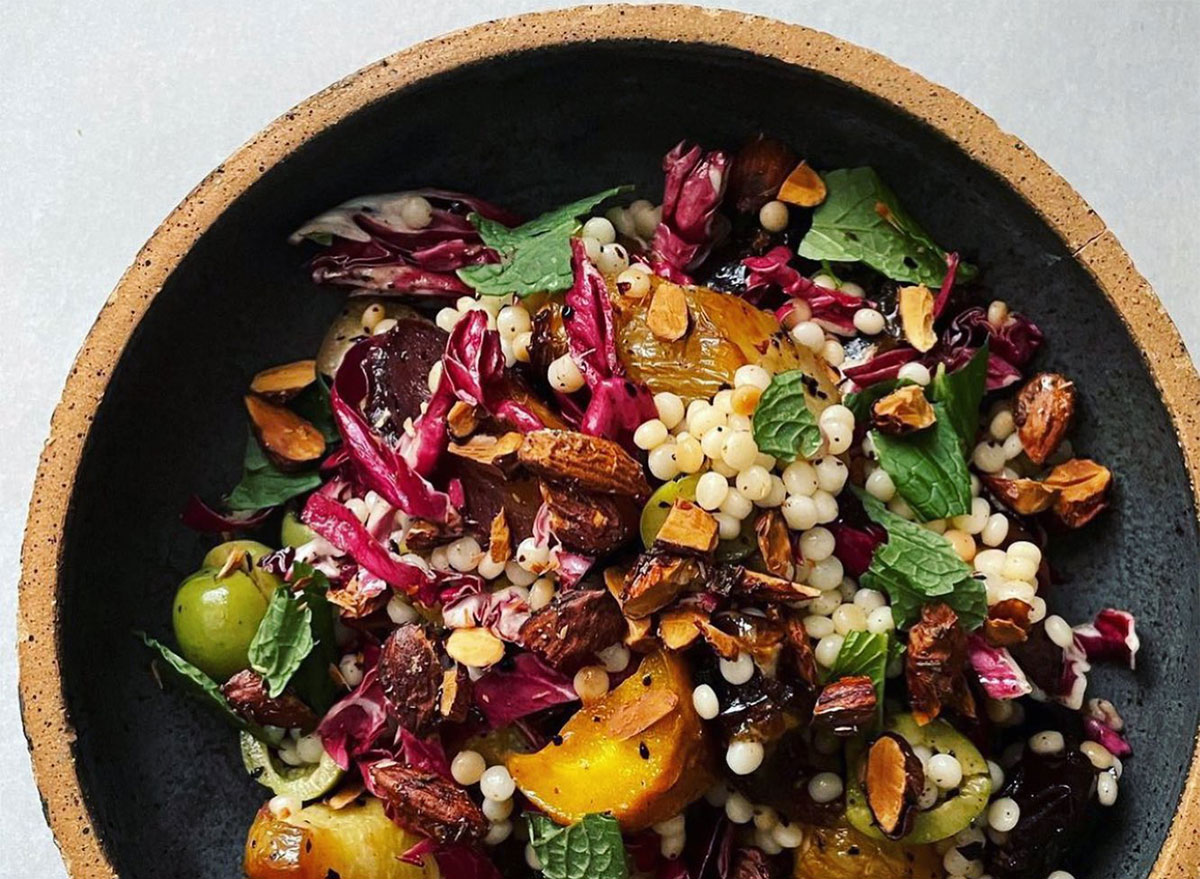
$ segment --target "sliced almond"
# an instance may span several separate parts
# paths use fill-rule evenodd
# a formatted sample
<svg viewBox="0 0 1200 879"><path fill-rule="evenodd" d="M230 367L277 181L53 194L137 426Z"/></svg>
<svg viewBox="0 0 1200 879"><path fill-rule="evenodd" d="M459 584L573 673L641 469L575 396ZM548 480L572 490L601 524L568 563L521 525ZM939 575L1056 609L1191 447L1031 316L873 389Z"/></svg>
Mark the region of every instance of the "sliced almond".
<svg viewBox="0 0 1200 879"><path fill-rule="evenodd" d="M270 368L260 372L251 380L250 391L254 394L276 403L283 403L295 396L314 382L316 378L316 360L302 360Z"/></svg>
<svg viewBox="0 0 1200 879"><path fill-rule="evenodd" d="M824 202L827 195L827 187L820 175L811 168L806 161L801 161L791 172L780 187L777 196L777 200L803 207L815 207Z"/></svg>
<svg viewBox="0 0 1200 879"><path fill-rule="evenodd" d="M694 503L683 499L676 498L653 543L656 548L666 552L707 556L715 550L718 541L719 525L712 515Z"/></svg>
<svg viewBox="0 0 1200 879"><path fill-rule="evenodd" d="M1111 472L1105 467L1088 459L1072 459L1055 467L1045 479L1044 483L1060 491L1053 508L1054 516L1068 527L1078 528L1088 523L1107 506L1107 496L1112 480Z"/></svg>
<svg viewBox="0 0 1200 879"><path fill-rule="evenodd" d="M505 650L503 642L488 630L483 628L454 629L445 642L446 653L453 659L469 667L485 668L499 661L504 655Z"/></svg>
<svg viewBox="0 0 1200 879"><path fill-rule="evenodd" d="M363 783L359 780L350 780L341 786L339 790L326 800L327 805L334 810L340 810L349 805L361 796L365 789Z"/></svg>
<svg viewBox="0 0 1200 879"><path fill-rule="evenodd" d="M707 643L720 658L731 661L735 660L742 651L742 645L738 638L725 632L707 619L697 620L695 624Z"/></svg>
<svg viewBox="0 0 1200 879"><path fill-rule="evenodd" d="M653 635L653 621L651 617L637 619L626 619L628 630L624 640L625 645L635 652L640 653L648 653L658 649L658 642Z"/></svg>
<svg viewBox="0 0 1200 879"><path fill-rule="evenodd" d="M499 564L507 562L511 556L512 551L510 530L505 512L502 508L495 516L490 526L488 552L490 559L495 563Z"/></svg>
<svg viewBox="0 0 1200 879"><path fill-rule="evenodd" d="M255 434L266 455L282 470L296 469L319 459L323 456L326 446L322 434L309 422L290 410L253 395L246 395L244 401Z"/></svg>
<svg viewBox="0 0 1200 879"><path fill-rule="evenodd" d="M872 423L874 427L884 433L892 435L906 435L932 426L936 420L936 414L926 397L922 387L918 385L906 385L877 400L872 408Z"/></svg>
<svg viewBox="0 0 1200 879"><path fill-rule="evenodd" d="M705 570L695 558L667 554L643 553L625 579L618 598L625 616L634 619L646 617L668 605L685 589L702 579Z"/></svg>
<svg viewBox="0 0 1200 879"><path fill-rule="evenodd" d="M461 723L466 720L472 701L472 683L466 670L462 666L457 665L444 671L439 693L439 715L448 720Z"/></svg>
<svg viewBox="0 0 1200 879"><path fill-rule="evenodd" d="M609 736L618 741L622 741L642 733L674 711L679 703L679 698L675 692L664 688L653 688L647 690L643 695L618 709L609 719L607 726Z"/></svg>
<svg viewBox="0 0 1200 879"><path fill-rule="evenodd" d="M509 472L515 465L524 438L522 434L517 432L509 432L499 436L481 435L472 436L466 443L451 442L448 446L449 453L456 456L469 459L478 463L494 467L505 473Z"/></svg>
<svg viewBox="0 0 1200 879"><path fill-rule="evenodd" d="M1026 454L1033 463L1042 464L1054 453L1064 438L1073 418L1076 399L1074 384L1063 376L1055 373L1040 373L1029 380L1017 394L1013 415L1021 442Z"/></svg>
<svg viewBox="0 0 1200 879"><path fill-rule="evenodd" d="M915 816L916 804L924 788L925 780L922 763L906 740L895 733L885 732L873 743L868 751L864 780L867 804L878 827L885 836L894 839L902 837L910 830Z"/></svg>
<svg viewBox="0 0 1200 879"><path fill-rule="evenodd" d="M658 284L652 296L646 318L646 324L655 337L663 341L677 341L687 333L689 322L689 315L686 297L682 287L669 282L663 282Z"/></svg>
<svg viewBox="0 0 1200 879"><path fill-rule="evenodd" d="M457 400L452 406L447 416L447 425L451 436L460 439L467 437L473 433L479 426L479 420L476 407L461 400Z"/></svg>
<svg viewBox="0 0 1200 879"><path fill-rule="evenodd" d="M542 429L525 434L518 450L518 460L529 470L548 481L577 486L585 490L606 494L625 495L644 498L649 495L649 486L641 464L616 442L605 438L568 430Z"/></svg>
<svg viewBox="0 0 1200 879"><path fill-rule="evenodd" d="M1021 515L1028 516L1043 512L1051 507L1058 496L1059 490L1055 487L1034 479L1025 478L1009 479L992 475L983 475L983 482L995 497L1009 509Z"/></svg>
<svg viewBox="0 0 1200 879"><path fill-rule="evenodd" d="M697 607L672 607L662 612L659 618L658 636L664 647L670 650L682 650L688 647L700 637L700 630L696 624L708 620L708 615Z"/></svg>
<svg viewBox="0 0 1200 879"><path fill-rule="evenodd" d="M846 676L826 684L820 693L813 711L813 724L838 736L855 735L874 722L877 715L877 694L870 676Z"/></svg>
<svg viewBox="0 0 1200 879"><path fill-rule="evenodd" d="M1024 642L1028 637L1028 633L1032 624L1030 618L1031 606L1020 599L1009 598L990 606L983 628L984 637L992 646L1007 647Z"/></svg>
<svg viewBox="0 0 1200 879"><path fill-rule="evenodd" d="M915 349L923 353L929 351L938 341L933 329L934 315L934 296L924 284L920 285L900 287L897 294L898 310L905 338Z"/></svg>
<svg viewBox="0 0 1200 879"><path fill-rule="evenodd" d="M750 570L739 565L727 565L718 570L710 585L710 590L723 595L734 595L752 599L761 602L787 602L817 598L821 591L810 586L770 574Z"/></svg>

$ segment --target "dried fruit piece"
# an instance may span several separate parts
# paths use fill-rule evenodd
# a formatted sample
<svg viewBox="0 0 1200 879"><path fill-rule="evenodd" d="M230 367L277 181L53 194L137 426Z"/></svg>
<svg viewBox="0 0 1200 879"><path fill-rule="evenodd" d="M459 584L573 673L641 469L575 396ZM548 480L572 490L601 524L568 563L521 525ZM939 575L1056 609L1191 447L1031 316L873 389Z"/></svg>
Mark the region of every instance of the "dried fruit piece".
<svg viewBox="0 0 1200 879"><path fill-rule="evenodd" d="M1053 454L1065 436L1074 414L1076 395L1073 382L1058 374L1052 373L1039 373L1029 380L1017 394L1014 409L1014 419L1025 454L1035 463L1042 464Z"/></svg>
<svg viewBox="0 0 1200 879"><path fill-rule="evenodd" d="M232 709L239 715L252 723L289 728L299 728L306 733L317 726L317 717L309 707L287 689L277 698L269 698L262 676L252 670L246 669L232 676L220 689Z"/></svg>
<svg viewBox="0 0 1200 879"><path fill-rule="evenodd" d="M939 716L943 708L953 708L966 717L975 717L974 701L967 684L965 670L967 658L965 633L959 625L957 616L949 606L940 602L923 606L921 619L910 628L906 665L906 676L914 718L923 726Z"/></svg>
<svg viewBox="0 0 1200 879"><path fill-rule="evenodd" d="M400 725L417 735L424 735L432 729L438 718L439 690L443 680L443 673L435 643L423 627L416 623L407 623L397 628L384 643L378 662L378 679L382 687L386 704Z"/></svg>
<svg viewBox="0 0 1200 879"><path fill-rule="evenodd" d="M823 203L827 195L826 184L817 172L808 165L807 161L801 161L791 172L779 189L777 196L778 200L802 207L815 207Z"/></svg>
<svg viewBox="0 0 1200 879"><path fill-rule="evenodd" d="M456 661L470 667L481 668L488 667L503 658L505 650L503 643L486 628L464 628L454 630L446 640L445 647L447 654Z"/></svg>
<svg viewBox="0 0 1200 879"><path fill-rule="evenodd" d="M877 696L873 682L868 675L844 677L828 684L821 690L813 710L813 724L838 736L848 736L856 734L868 726L876 719L878 706Z"/></svg>
<svg viewBox="0 0 1200 879"><path fill-rule="evenodd" d="M989 608L988 617L984 623L984 636L988 643L997 647L1007 647L1026 641L1032 624L1030 618L1031 606L1020 599L1010 598L999 602Z"/></svg>
<svg viewBox="0 0 1200 879"><path fill-rule="evenodd" d="M518 452L524 440L523 435L517 432L510 432L497 437L486 435L477 435L472 437L465 443L450 443L447 448L450 454L495 468L504 474L510 472L518 458Z"/></svg>
<svg viewBox="0 0 1200 879"><path fill-rule="evenodd" d="M983 475L982 480L993 495L1009 509L1021 515L1029 516L1045 511L1053 505L1058 495L1058 489L1043 482L1027 478L1008 479L1003 477L991 475Z"/></svg>
<svg viewBox="0 0 1200 879"><path fill-rule="evenodd" d="M717 521L711 514L692 502L681 498L676 498L654 541L654 548L662 552L709 557L716 548L719 528Z"/></svg>
<svg viewBox="0 0 1200 879"><path fill-rule="evenodd" d="M460 723L466 720L472 703L473 685L465 666L457 665L444 671L439 698L439 712L442 717L452 722Z"/></svg>
<svg viewBox="0 0 1200 879"><path fill-rule="evenodd" d="M937 421L934 409L928 401L921 386L917 385L906 385L877 400L872 408L873 426L882 432L891 435L904 435L930 427Z"/></svg>
<svg viewBox="0 0 1200 879"><path fill-rule="evenodd" d="M755 523L755 531L759 550L768 572L776 576L790 581L795 573L794 558L789 530L779 510L762 510Z"/></svg>
<svg viewBox="0 0 1200 879"><path fill-rule="evenodd" d="M817 597L822 593L813 587L770 574L754 571L739 565L726 565L719 569L709 583L708 590L716 594L726 596L738 596L762 602L779 602L803 600Z"/></svg>
<svg viewBox="0 0 1200 879"><path fill-rule="evenodd" d="M674 711L679 702L679 697L675 692L666 689L652 688L631 702L624 704L611 715L607 724L608 733L615 740L622 741L642 733Z"/></svg>
<svg viewBox="0 0 1200 879"><path fill-rule="evenodd" d="M540 489L549 517L549 528L556 538L570 549L590 555L606 555L620 547L632 536L636 513L634 508L623 509L619 500L605 495L584 493L577 490L569 490L542 483Z"/></svg>
<svg viewBox="0 0 1200 879"><path fill-rule="evenodd" d="M790 148L780 140L759 134L741 147L735 155L729 173L726 200L740 213L757 213L764 204L776 197L776 193L784 183L791 168L795 165L796 157Z"/></svg>
<svg viewBox="0 0 1200 879"><path fill-rule="evenodd" d="M506 512L502 509L493 519L489 529L489 536L488 553L491 560L498 564L506 563L511 556L512 551L510 530L508 525Z"/></svg>
<svg viewBox="0 0 1200 879"><path fill-rule="evenodd" d="M626 577L619 598L622 610L626 616L634 619L646 617L669 604L685 589L700 581L704 573L704 566L695 558L648 552L641 555Z"/></svg>
<svg viewBox="0 0 1200 879"><path fill-rule="evenodd" d="M659 618L658 629L658 636L664 647L670 650L682 650L694 643L700 636L699 623L708 621L709 615L697 607L683 605L670 608L662 612Z"/></svg>
<svg viewBox="0 0 1200 879"><path fill-rule="evenodd" d="M447 416L447 426L451 436L461 439L470 436L479 426L479 419L476 407L460 400L453 404Z"/></svg>
<svg viewBox="0 0 1200 879"><path fill-rule="evenodd" d="M368 771L390 819L405 829L431 838L443 845L478 842L485 836L490 825L480 808L474 803L465 789L438 775L402 765L394 761L384 760L372 765Z"/></svg>
<svg viewBox="0 0 1200 879"><path fill-rule="evenodd" d="M244 401L256 437L267 456L280 470L294 470L319 459L325 452L325 441L320 431L309 422L290 410L253 395L245 395Z"/></svg>
<svg viewBox="0 0 1200 879"><path fill-rule="evenodd" d="M533 431L525 435L518 451L518 460L532 472L546 480L575 486L604 494L624 495L641 498L648 497L650 490L641 465L618 444L610 440L573 431L544 429Z"/></svg>
<svg viewBox="0 0 1200 879"><path fill-rule="evenodd" d="M904 738L894 732L885 732L877 738L868 751L864 776L864 783L867 803L876 824L883 834L892 839L903 837L912 827L916 804L924 788L925 776L921 761Z"/></svg>
<svg viewBox="0 0 1200 879"><path fill-rule="evenodd" d="M636 653L649 653L658 648L660 644L653 635L653 620L650 616L645 618L635 619L626 618L627 629L623 643Z"/></svg>
<svg viewBox="0 0 1200 879"><path fill-rule="evenodd" d="M559 592L549 605L539 610L526 620L520 630L520 642L528 649L557 670L569 674L594 661L595 653L621 641L627 632L626 621L616 601L608 591L596 589L576 589Z"/></svg>
<svg viewBox="0 0 1200 879"><path fill-rule="evenodd" d="M937 336L933 329L934 315L934 296L925 285L921 285L901 287L897 292L897 305L902 328L905 338L913 348L923 353L928 351L937 343Z"/></svg>
<svg viewBox="0 0 1200 879"><path fill-rule="evenodd" d="M283 403L295 396L314 382L316 378L316 360L302 360L263 370L253 377L250 386L250 392L275 403Z"/></svg>
<svg viewBox="0 0 1200 879"><path fill-rule="evenodd" d="M672 342L679 340L687 333L689 322L689 314L687 302L683 289L674 283L660 282L652 295L646 316L646 325L654 336L661 341Z"/></svg>
<svg viewBox="0 0 1200 879"><path fill-rule="evenodd" d="M1054 516L1067 527L1078 528L1088 523L1107 506L1107 495L1112 479L1111 472L1103 466L1088 459L1072 459L1055 467L1045 479L1044 483L1060 491L1053 508Z"/></svg>

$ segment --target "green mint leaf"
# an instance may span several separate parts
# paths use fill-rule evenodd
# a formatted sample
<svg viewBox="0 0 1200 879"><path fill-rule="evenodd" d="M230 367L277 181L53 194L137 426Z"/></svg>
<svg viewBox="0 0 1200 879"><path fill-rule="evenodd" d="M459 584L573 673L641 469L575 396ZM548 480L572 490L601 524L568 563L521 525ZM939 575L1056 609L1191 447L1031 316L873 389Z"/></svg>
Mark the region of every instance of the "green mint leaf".
<svg viewBox="0 0 1200 879"><path fill-rule="evenodd" d="M878 717L882 720L884 691L887 666L892 653L891 646L892 640L887 633L872 633L865 631L851 631L846 635L829 675L829 680L835 680L845 677L866 675L872 679L876 693Z"/></svg>
<svg viewBox="0 0 1200 879"><path fill-rule="evenodd" d="M955 612L968 632L981 625L987 614L986 591L983 583L972 576L971 568L959 558L946 538L887 510L879 501L855 488L869 517L888 531L888 541L876 548L870 567L860 579L863 586L880 590L888 595L897 627L906 628L919 619L922 606L929 601L946 602Z"/></svg>
<svg viewBox="0 0 1200 879"><path fill-rule="evenodd" d="M940 365L929 387L931 400L944 406L950 421L961 442L964 455L969 455L973 449L979 425L980 407L985 393L988 361L988 347L986 342L972 357L966 365L951 373L946 373L944 364Z"/></svg>
<svg viewBox="0 0 1200 879"><path fill-rule="evenodd" d="M543 874L548 879L627 879L629 873L624 845L617 820L607 815L592 814L571 825L561 827L543 815L529 815L530 842L540 861Z"/></svg>
<svg viewBox="0 0 1200 879"><path fill-rule="evenodd" d="M868 386L862 390L845 395L842 402L853 412L857 424L869 424L872 418L872 410L875 403L895 390L906 385L914 383L908 380L890 379Z"/></svg>
<svg viewBox="0 0 1200 879"><path fill-rule="evenodd" d="M871 167L832 170L823 176L828 192L825 202L814 211L811 228L802 241L798 250L800 256L819 261L863 262L895 281L925 284L935 289L941 286L946 270L946 254L902 207L894 194ZM962 281L970 280L976 273L975 267L960 261L956 278Z"/></svg>
<svg viewBox="0 0 1200 879"><path fill-rule="evenodd" d="M232 510L243 511L252 511L278 505L314 489L321 484L321 476L315 471L285 473L274 466L265 455L254 437L250 436L247 443L243 465L243 477L227 498L227 503Z"/></svg>
<svg viewBox="0 0 1200 879"><path fill-rule="evenodd" d="M817 420L808 406L809 389L815 386L815 381L800 369L777 373L762 395L754 414L752 423L754 439L760 451L787 462L793 461L798 455L807 458L819 451L822 439Z"/></svg>
<svg viewBox="0 0 1200 879"><path fill-rule="evenodd" d="M960 440L944 403L934 403L936 423L930 428L903 436L893 436L874 430L870 434L881 466L891 477L899 494L924 522L969 513L971 504L970 477Z"/></svg>
<svg viewBox="0 0 1200 879"><path fill-rule="evenodd" d="M335 637L332 607L327 598L329 579L321 572L304 563L294 562L291 571L291 588L302 596L312 613L313 648L300 664L292 678L292 685L304 702L321 716L336 701L337 691L329 672L330 666L337 664L339 657Z"/></svg>
<svg viewBox="0 0 1200 879"><path fill-rule="evenodd" d="M141 631L134 631L135 635L148 647L156 652L162 661L160 668L164 669L171 680L185 692L216 712L219 717L238 730L248 732L263 741L267 740L261 728L248 722L232 710L216 682L201 670L160 642Z"/></svg>
<svg viewBox="0 0 1200 879"><path fill-rule="evenodd" d="M325 377L318 373L314 382L289 402L291 408L318 429L327 443L338 442L340 438L332 412L330 390Z"/></svg>
<svg viewBox="0 0 1200 879"><path fill-rule="evenodd" d="M466 267L457 271L458 276L481 296L498 296L512 294L523 297L539 292L554 292L568 289L572 284L570 236L579 229L578 217L589 212L606 199L631 190L631 185L612 188L553 210L517 227L510 229L496 222L471 213L470 220L477 228L484 243L500 253L502 262Z"/></svg>
<svg viewBox="0 0 1200 879"><path fill-rule="evenodd" d="M248 652L251 668L262 676L270 698L278 697L315 644L312 630L313 612L303 596L294 594L289 587L280 587L274 592L261 622L249 646Z"/></svg>

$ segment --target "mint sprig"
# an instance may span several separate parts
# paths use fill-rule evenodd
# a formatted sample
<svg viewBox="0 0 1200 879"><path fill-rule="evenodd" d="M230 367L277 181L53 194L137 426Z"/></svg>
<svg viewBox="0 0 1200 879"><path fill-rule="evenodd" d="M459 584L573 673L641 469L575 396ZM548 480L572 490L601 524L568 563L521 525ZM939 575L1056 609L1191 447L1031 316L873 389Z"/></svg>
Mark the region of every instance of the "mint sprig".
<svg viewBox="0 0 1200 879"><path fill-rule="evenodd" d="M953 372L947 373L944 364L939 364L928 390L932 400L943 405L949 420L960 440L964 456L972 452L979 425L980 406L985 395L989 352L986 342L975 353L966 365Z"/></svg>
<svg viewBox="0 0 1200 879"><path fill-rule="evenodd" d="M754 439L760 451L787 462L794 460L798 455L809 458L819 450L822 439L817 420L809 408L807 400L808 388L815 385L815 381L802 370L797 369L776 374L762 395L754 413L752 424Z"/></svg>
<svg viewBox="0 0 1200 879"><path fill-rule="evenodd" d="M547 879L628 879L629 873L625 849L618 822L609 815L592 814L569 826L559 826L543 815L528 815L530 842L541 865L542 872Z"/></svg>
<svg viewBox="0 0 1200 879"><path fill-rule="evenodd" d="M303 595L296 595L285 585L274 592L263 617L249 646L248 653L251 668L262 676L270 698L276 698L281 694L295 672L314 646L312 630L313 613Z"/></svg>
<svg viewBox="0 0 1200 879"><path fill-rule="evenodd" d="M893 436L875 430L870 434L881 466L891 477L899 494L923 521L968 514L971 506L970 476L959 437L945 404L933 403L937 422L930 428L903 436Z"/></svg>

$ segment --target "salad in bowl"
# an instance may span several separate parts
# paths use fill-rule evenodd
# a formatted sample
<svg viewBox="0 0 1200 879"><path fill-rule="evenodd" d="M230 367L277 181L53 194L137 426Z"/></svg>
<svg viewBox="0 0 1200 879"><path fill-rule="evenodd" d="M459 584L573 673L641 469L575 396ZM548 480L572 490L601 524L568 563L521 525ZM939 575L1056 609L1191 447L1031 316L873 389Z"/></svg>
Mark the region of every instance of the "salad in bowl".
<svg viewBox="0 0 1200 879"><path fill-rule="evenodd" d="M467 194L432 188L353 199L310 220L291 239L311 251L311 277L347 298L311 360L262 366L242 398L249 426L241 481L231 489L199 485L183 519L215 542L172 602L173 646L145 635L156 673L206 702L235 729L247 774L269 791L250 824L242 866L247 879L545 876L549 879L769 879L773 877L1067 879L1078 832L1116 802L1130 747L1118 707L1087 689L1092 663L1134 664L1140 642L1131 613L1101 606L1093 619L1069 621L1053 612L1055 535L1085 527L1111 503L1113 474L1071 443L1077 392L1069 376L1037 369L1043 337L1034 320L987 296L986 273L933 239L872 168L814 169L781 140L759 135L733 152L679 144L663 158L664 184L656 203L621 185L528 219Z"/></svg>

